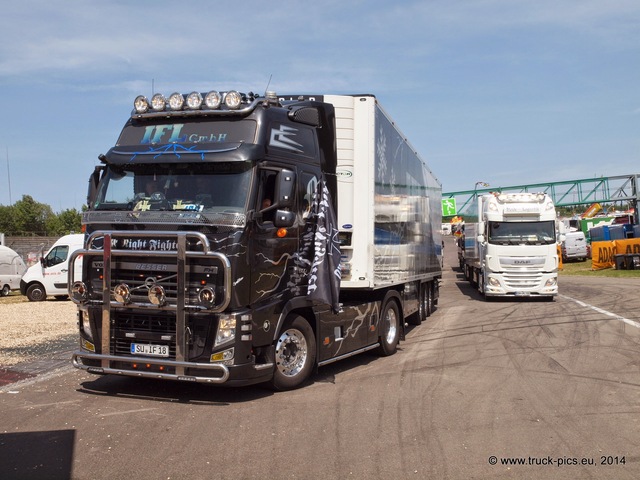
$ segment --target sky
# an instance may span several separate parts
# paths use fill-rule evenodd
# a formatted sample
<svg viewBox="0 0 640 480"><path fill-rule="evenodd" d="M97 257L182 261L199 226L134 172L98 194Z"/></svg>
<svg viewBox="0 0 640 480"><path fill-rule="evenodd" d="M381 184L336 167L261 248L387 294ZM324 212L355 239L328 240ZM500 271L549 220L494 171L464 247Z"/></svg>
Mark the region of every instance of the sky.
<svg viewBox="0 0 640 480"><path fill-rule="evenodd" d="M257 0L153 0L25 0L3 3L0 30L0 205L11 205L27 194L57 212L85 205L88 181L99 154L108 152L130 114L135 96L143 94L237 89L262 93L268 88L278 93L373 94L441 182L444 192L471 190L480 181L496 187L640 173L640 2L636 0L331 0L266 2Z"/></svg>

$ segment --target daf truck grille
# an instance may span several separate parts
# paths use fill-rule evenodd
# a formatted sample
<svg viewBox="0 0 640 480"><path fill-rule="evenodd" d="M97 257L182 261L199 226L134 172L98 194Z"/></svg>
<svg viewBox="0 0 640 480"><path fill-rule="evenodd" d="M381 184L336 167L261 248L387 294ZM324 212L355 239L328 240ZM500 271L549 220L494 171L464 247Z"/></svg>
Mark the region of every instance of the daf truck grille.
<svg viewBox="0 0 640 480"><path fill-rule="evenodd" d="M509 288L516 289L533 289L540 285L542 278L542 273L538 272L517 271L505 271L503 277L504 282Z"/></svg>

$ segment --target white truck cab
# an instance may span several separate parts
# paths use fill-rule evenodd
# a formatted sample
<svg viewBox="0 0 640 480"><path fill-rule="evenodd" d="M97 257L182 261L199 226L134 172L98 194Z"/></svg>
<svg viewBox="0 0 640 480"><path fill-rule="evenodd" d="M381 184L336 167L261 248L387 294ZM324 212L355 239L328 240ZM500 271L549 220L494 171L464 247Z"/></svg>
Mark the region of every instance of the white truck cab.
<svg viewBox="0 0 640 480"><path fill-rule="evenodd" d="M48 295L52 295L59 299L68 298L68 279L69 257L75 251L83 248L84 234L71 234L59 238L47 253L38 263L31 266L23 276L20 285L21 293L31 301L44 301ZM76 268L79 279L81 263L76 261Z"/></svg>

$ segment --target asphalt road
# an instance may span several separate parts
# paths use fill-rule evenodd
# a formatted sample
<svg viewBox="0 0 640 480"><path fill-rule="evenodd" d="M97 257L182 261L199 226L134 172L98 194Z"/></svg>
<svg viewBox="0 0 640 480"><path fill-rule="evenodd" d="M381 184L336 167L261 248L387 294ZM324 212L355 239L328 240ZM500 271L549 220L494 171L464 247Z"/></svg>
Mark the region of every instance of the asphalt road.
<svg viewBox="0 0 640 480"><path fill-rule="evenodd" d="M561 296L552 303L528 300L483 302L457 271L453 245L448 242L440 306L427 323L411 329L396 355L386 358L365 354L322 368L311 384L296 391L277 393L258 387L237 389L116 377L96 377L67 367L0 388L0 478L147 479L233 479L256 478L293 479L414 479L547 478L570 479L640 479L640 280L596 279L581 277L561 277Z"/></svg>

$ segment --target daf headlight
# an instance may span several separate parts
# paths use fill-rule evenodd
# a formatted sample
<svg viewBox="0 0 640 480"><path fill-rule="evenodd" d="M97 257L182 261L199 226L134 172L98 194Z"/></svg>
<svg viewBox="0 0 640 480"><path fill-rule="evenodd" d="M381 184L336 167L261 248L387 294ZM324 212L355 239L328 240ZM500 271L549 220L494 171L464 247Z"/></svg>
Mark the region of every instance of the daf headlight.
<svg viewBox="0 0 640 480"><path fill-rule="evenodd" d="M130 303L131 299L130 287L126 284L122 283L115 286L113 293L116 301L122 304L126 304Z"/></svg>
<svg viewBox="0 0 640 480"><path fill-rule="evenodd" d="M165 109L166 105L166 100L165 98L162 94L158 93L154 95L153 96L151 102L151 108L155 111L162 111Z"/></svg>
<svg viewBox="0 0 640 480"><path fill-rule="evenodd" d="M142 95L140 95L135 98L134 103L134 108L135 112L139 114L146 113L149 109L149 103L146 97Z"/></svg>
<svg viewBox="0 0 640 480"><path fill-rule="evenodd" d="M202 105L203 99L200 93L195 91L190 93L187 97L186 102L187 108L194 110L200 109L201 105Z"/></svg>
<svg viewBox="0 0 640 480"><path fill-rule="evenodd" d="M221 95L216 91L209 91L205 97L204 101L207 108L212 109L217 109L220 107L221 101Z"/></svg>
<svg viewBox="0 0 640 480"><path fill-rule="evenodd" d="M225 104L229 109L234 110L238 109L240 107L242 100L241 94L238 92L233 90L226 93L224 101Z"/></svg>
<svg viewBox="0 0 640 480"><path fill-rule="evenodd" d="M236 328L236 320L235 316L231 315L220 315L218 325L214 347L215 346L231 341L235 338Z"/></svg>
<svg viewBox="0 0 640 480"><path fill-rule="evenodd" d="M177 92L174 93L169 96L169 105L170 109L175 111L183 109L182 108L184 103L184 99L183 95Z"/></svg>

